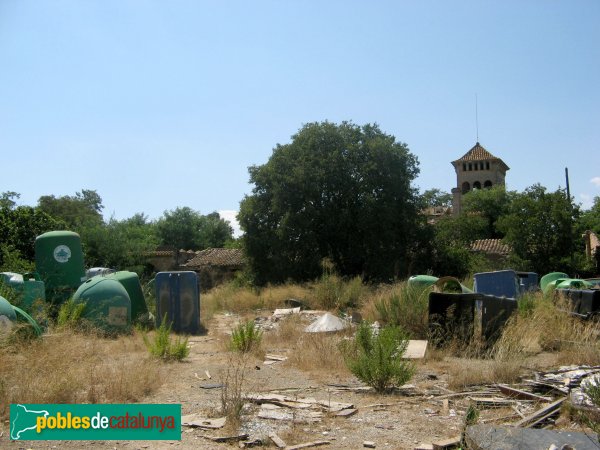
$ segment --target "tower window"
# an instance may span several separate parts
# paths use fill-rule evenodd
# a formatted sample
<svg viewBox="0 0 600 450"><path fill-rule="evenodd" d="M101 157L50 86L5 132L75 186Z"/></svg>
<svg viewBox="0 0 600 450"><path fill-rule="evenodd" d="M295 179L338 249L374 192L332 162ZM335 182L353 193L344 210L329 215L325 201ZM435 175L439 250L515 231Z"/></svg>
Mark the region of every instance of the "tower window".
<svg viewBox="0 0 600 450"><path fill-rule="evenodd" d="M486 163L486 170L490 170L490 164L488 160Z"/></svg>
<svg viewBox="0 0 600 450"><path fill-rule="evenodd" d="M473 183L473 189L481 189L481 183L478 181L477 181Z"/></svg>
<svg viewBox="0 0 600 450"><path fill-rule="evenodd" d="M467 170L472 171L472 163L469 163L469 167L468 165L469 169Z"/></svg>
<svg viewBox="0 0 600 450"><path fill-rule="evenodd" d="M466 163L463 163L463 171L467 171L467 167Z"/></svg>

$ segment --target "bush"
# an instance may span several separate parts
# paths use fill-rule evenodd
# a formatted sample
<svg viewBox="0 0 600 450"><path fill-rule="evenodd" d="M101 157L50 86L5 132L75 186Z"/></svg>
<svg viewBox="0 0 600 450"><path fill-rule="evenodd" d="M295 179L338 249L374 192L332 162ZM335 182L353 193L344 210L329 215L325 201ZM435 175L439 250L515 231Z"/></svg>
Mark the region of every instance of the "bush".
<svg viewBox="0 0 600 450"><path fill-rule="evenodd" d="M233 330L230 343L230 349L234 351L245 353L250 351L259 347L262 339L262 331L256 326L255 321L249 320L239 324Z"/></svg>
<svg viewBox="0 0 600 450"><path fill-rule="evenodd" d="M82 316L85 309L85 303L77 303L72 300L74 299L69 299L61 305L58 313L57 322L57 328L70 328L74 329L80 327L82 324Z"/></svg>
<svg viewBox="0 0 600 450"><path fill-rule="evenodd" d="M408 344L406 336L400 327L394 326L383 327L377 334L366 320L358 328L354 341L345 341L340 345L348 369L359 379L372 387L378 392L383 392L397 386L401 386L411 379L415 371L414 364L401 358Z"/></svg>
<svg viewBox="0 0 600 450"><path fill-rule="evenodd" d="M167 325L167 321L165 316L159 328L158 327L152 341L145 333L143 336L143 340L151 355L157 358L165 360L173 360L180 361L184 359L189 355L188 340L187 338L181 338L178 336L173 342L170 337L171 329L171 325Z"/></svg>
<svg viewBox="0 0 600 450"><path fill-rule="evenodd" d="M402 284L398 287L394 286L392 290L381 295L375 302L376 319L387 325L398 326L408 331L410 335L420 338L426 338L428 330L428 297L430 290L426 289L408 286L407 284Z"/></svg>

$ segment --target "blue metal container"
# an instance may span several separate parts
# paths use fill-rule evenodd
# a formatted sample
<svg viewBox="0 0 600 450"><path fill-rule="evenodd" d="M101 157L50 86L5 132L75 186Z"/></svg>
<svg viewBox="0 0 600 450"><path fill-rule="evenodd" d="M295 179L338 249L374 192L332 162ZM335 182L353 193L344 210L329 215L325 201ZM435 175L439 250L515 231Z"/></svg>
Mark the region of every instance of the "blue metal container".
<svg viewBox="0 0 600 450"><path fill-rule="evenodd" d="M172 326L172 330L180 333L197 334L201 331L200 322L200 300L198 276L194 271L175 271L173 272L159 272L155 278L156 302L156 320L158 327L164 318Z"/></svg>
<svg viewBox="0 0 600 450"><path fill-rule="evenodd" d="M538 277L536 273L530 272L517 272L513 270L504 270L500 271L478 273L474 275L474 292L501 297L511 298L515 299L527 292L532 291L537 289Z"/></svg>

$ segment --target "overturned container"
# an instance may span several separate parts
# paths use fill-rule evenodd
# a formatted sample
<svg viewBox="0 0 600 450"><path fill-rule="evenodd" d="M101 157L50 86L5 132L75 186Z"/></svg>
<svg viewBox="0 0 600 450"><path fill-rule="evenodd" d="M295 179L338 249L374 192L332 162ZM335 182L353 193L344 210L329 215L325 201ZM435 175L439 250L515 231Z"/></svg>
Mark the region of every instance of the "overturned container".
<svg viewBox="0 0 600 450"><path fill-rule="evenodd" d="M198 279L198 275L192 271L175 271L173 272L159 272L155 278L156 304L156 322L158 327L164 319L171 326L173 331L180 333L197 334L201 332L200 319L200 299Z"/></svg>
<svg viewBox="0 0 600 450"><path fill-rule="evenodd" d="M0 275L0 282L14 291L16 300L14 303L26 311L32 312L35 303L41 303L45 302L45 285L40 279L39 275L35 273L20 274L11 272L2 272Z"/></svg>
<svg viewBox="0 0 600 450"><path fill-rule="evenodd" d="M139 277L135 272L123 271L120 271L101 276L103 276L108 279L116 280L124 287L128 294L131 302L131 318L133 322L142 321L147 320L149 314Z"/></svg>
<svg viewBox="0 0 600 450"><path fill-rule="evenodd" d="M85 306L83 310L82 317L90 322L94 326L111 333L118 332L127 331L131 324L131 302L128 293L121 283L115 280L100 276L96 276L88 280L79 287L73 296L73 302L76 304L84 304Z"/></svg>

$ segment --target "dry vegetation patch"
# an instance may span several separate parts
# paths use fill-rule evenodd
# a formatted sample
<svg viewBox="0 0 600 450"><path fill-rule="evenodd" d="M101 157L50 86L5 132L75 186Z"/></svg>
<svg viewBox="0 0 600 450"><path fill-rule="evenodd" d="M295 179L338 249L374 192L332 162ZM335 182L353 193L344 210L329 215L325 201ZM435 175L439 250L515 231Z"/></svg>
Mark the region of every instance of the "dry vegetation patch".
<svg viewBox="0 0 600 450"><path fill-rule="evenodd" d="M150 359L141 337L137 334L111 339L65 331L41 339L13 344L0 352L0 416L7 417L10 403L94 403L137 402L156 389L162 382L161 364Z"/></svg>

